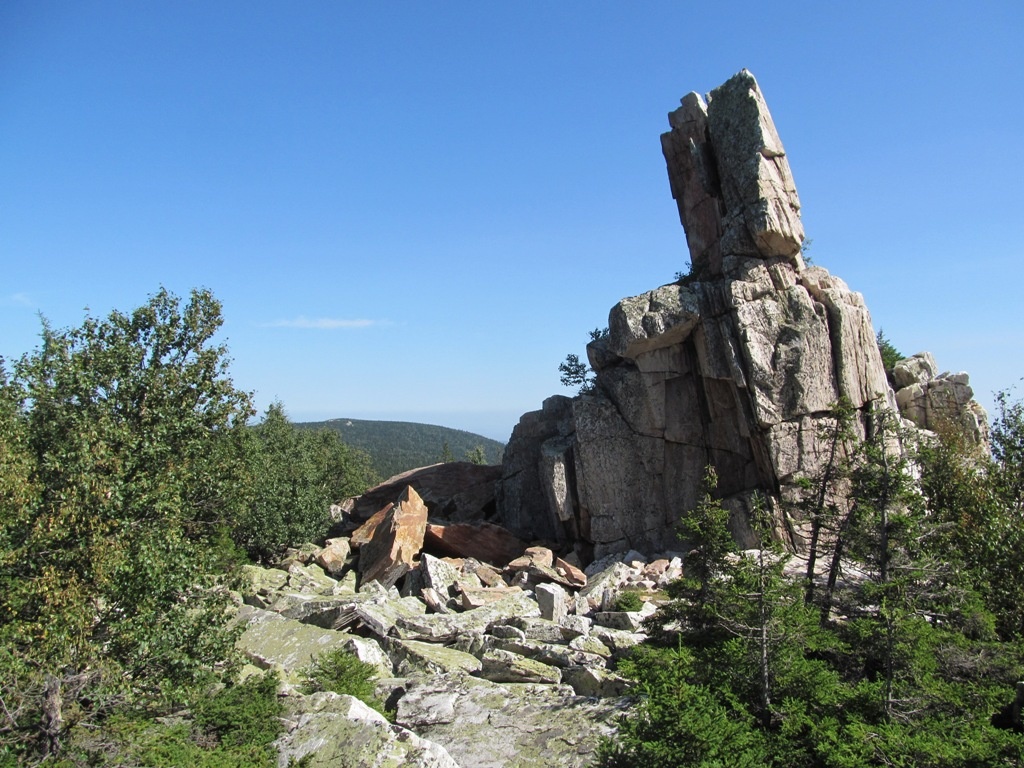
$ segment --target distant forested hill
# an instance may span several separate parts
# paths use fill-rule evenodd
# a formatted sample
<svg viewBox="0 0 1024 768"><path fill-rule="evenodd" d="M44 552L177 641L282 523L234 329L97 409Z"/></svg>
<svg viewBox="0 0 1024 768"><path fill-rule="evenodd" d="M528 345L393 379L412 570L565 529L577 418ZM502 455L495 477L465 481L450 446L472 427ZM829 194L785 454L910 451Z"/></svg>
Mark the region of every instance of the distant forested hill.
<svg viewBox="0 0 1024 768"><path fill-rule="evenodd" d="M382 480L407 470L448 460L466 461L481 448L487 464L500 463L505 447L503 443L470 432L433 425L409 422L379 421L340 418L319 422L297 422L296 427L313 429L326 428L337 430L346 444L365 451L369 455Z"/></svg>

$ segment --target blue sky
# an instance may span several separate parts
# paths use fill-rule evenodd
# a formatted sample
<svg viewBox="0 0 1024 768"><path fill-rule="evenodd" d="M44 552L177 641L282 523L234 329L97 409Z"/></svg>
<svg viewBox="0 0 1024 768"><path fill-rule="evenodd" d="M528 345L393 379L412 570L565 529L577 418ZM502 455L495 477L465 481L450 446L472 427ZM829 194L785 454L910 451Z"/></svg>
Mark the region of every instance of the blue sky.
<svg viewBox="0 0 1024 768"><path fill-rule="evenodd" d="M945 369L968 371L982 404L1024 376L1024 331L1017 283L1022 254L1024 4L1018 2L699 3L523 2L62 2L6 0L0 6L0 354L10 360L38 345L40 312L58 327L79 325L85 314L134 309L162 285L184 297L192 287L208 287L223 303L234 380L264 407L279 398L294 420L346 417L426 421L506 439L519 416L561 389L556 366L568 352L582 353L589 329L606 325L608 310L620 299L670 282L689 260L658 145L669 112L687 91L708 91L745 66L757 75L789 155L815 260L864 294L875 322L902 352L931 350Z"/></svg>

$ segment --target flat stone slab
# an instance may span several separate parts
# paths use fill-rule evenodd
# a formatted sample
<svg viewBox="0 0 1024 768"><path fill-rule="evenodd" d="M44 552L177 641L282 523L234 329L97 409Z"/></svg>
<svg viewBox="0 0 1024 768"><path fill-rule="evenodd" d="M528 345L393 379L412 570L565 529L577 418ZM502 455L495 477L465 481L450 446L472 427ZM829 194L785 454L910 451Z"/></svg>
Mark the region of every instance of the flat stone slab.
<svg viewBox="0 0 1024 768"><path fill-rule="evenodd" d="M307 696L291 697L287 702L294 728L274 742L279 754L278 767L284 768L299 762L308 768L362 768L367 765L376 768L401 768L406 765L427 768L460 768L445 748L400 726L390 724L382 715L354 697L326 692Z"/></svg>
<svg viewBox="0 0 1024 768"><path fill-rule="evenodd" d="M414 640L403 640L391 638L387 644L387 650L394 663L396 674L407 675L417 672L430 674L463 673L473 674L481 670L481 660L469 653L442 645Z"/></svg>
<svg viewBox="0 0 1024 768"><path fill-rule="evenodd" d="M627 698L594 698L577 696L569 685L499 684L469 676L453 676L407 680L405 695L398 701L396 722L445 747L453 758L465 768L582 768L593 763L600 738L615 734L617 718L627 710L630 702Z"/></svg>
<svg viewBox="0 0 1024 768"><path fill-rule="evenodd" d="M311 663L313 659L333 650L344 647L349 638L346 634L285 618L267 611L252 611L242 634L236 642L236 647L257 667L276 670L285 682L300 683L300 671Z"/></svg>

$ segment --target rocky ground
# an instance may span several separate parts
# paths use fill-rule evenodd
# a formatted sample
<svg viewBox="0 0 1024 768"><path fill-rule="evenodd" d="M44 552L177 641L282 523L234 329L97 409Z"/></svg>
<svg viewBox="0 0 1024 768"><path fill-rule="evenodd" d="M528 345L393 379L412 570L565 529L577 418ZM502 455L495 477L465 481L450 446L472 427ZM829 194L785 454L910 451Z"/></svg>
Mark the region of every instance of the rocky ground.
<svg viewBox="0 0 1024 768"><path fill-rule="evenodd" d="M279 741L280 765L308 756L312 766L586 766L601 739L614 733L618 716L629 707L628 682L614 672L615 661L646 637L640 630L642 619L654 611L663 587L682 573L679 556L648 558L635 552L609 557L582 570L543 547L528 547L506 563L495 564L468 557L435 557L418 547L410 554L387 550L382 566L380 537L389 538L395 517L426 529L425 506L410 488L391 512L374 523L373 530L327 541L327 546L293 553L278 568L245 567L237 619L245 627L238 646L252 666L278 672L290 714L287 733ZM329 693L304 695L297 689L304 670L316 656L343 647L379 670L378 693L395 714L393 723L353 697ZM640 611L615 611L616 596L633 589L642 597ZM392 575L367 579L367 572ZM398 524L402 539L410 532Z"/></svg>

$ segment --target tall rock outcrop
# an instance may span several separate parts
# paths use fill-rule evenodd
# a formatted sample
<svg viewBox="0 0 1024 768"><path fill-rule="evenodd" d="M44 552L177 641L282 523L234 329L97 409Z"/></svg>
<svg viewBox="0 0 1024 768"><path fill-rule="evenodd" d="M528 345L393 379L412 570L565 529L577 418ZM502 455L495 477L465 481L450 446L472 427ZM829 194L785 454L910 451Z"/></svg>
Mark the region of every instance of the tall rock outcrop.
<svg viewBox="0 0 1024 768"><path fill-rule="evenodd" d="M814 474L824 457L818 434L832 404L844 396L857 410L861 435L868 426L872 410L896 408L863 297L820 267L806 267L801 257L800 203L784 149L755 78L745 69L704 98L692 92L669 117L671 129L661 137L670 183L689 246L692 272L680 281L619 302L609 313L609 335L588 345L588 358L597 375L593 392L575 398L551 397L540 411L524 415L511 436L498 489L498 521L526 538L541 538L576 547L585 558L632 548L652 552L678 546L673 529L682 511L694 505L706 465L717 469L719 492L732 513L731 524L739 543L752 543L747 518L753 493L760 492L772 503L779 535L800 547L800 526L777 501L794 492L797 478Z"/></svg>

